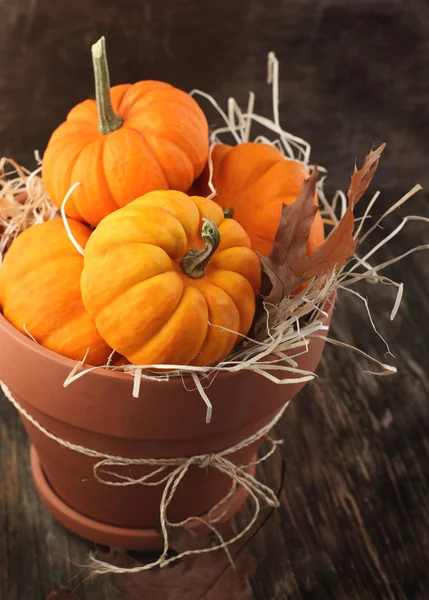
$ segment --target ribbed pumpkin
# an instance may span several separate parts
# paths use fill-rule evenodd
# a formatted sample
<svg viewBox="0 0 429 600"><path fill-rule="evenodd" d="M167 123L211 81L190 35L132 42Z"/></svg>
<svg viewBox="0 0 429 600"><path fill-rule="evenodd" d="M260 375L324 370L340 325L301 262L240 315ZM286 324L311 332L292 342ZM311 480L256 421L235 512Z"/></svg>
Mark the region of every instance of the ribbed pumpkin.
<svg viewBox="0 0 429 600"><path fill-rule="evenodd" d="M166 83L155 81L143 81L110 87L104 37L93 46L96 100L87 100L72 108L65 121L52 134L43 158L43 181L52 200L57 206L61 205L70 186L77 181L82 182L66 204L66 213L71 217L95 226L103 217L148 191L159 189L174 189L186 191L194 179L200 175L208 156L208 125L202 110L190 95Z"/></svg>
<svg viewBox="0 0 429 600"><path fill-rule="evenodd" d="M21 332L28 333L41 345L64 356L78 360L83 359L88 348L87 364L95 365L105 364L111 350L96 330L95 324L83 306L80 290L80 279L83 266L83 258L72 245L61 220L54 220L33 226L21 233L11 245L0 268L0 306L5 317L9 321ZM92 232L81 223L69 220L70 227L73 235L83 248Z"/></svg>
<svg viewBox="0 0 429 600"><path fill-rule="evenodd" d="M234 219L224 219L223 211L215 202L199 197L190 197L178 191L155 191L141 197L103 219L92 235L86 247L81 283L82 296L85 307L94 319L101 335L110 345L134 364L183 364L208 365L223 360L241 338L235 332L246 335L253 320L255 309L255 297L260 285L260 262L244 229Z"/></svg>
<svg viewBox="0 0 429 600"><path fill-rule="evenodd" d="M279 150L268 145L249 142L235 146L223 145L216 146L212 154L213 166L213 183L217 193L214 200L240 223L249 235L252 243L252 248L268 257L280 220L282 204L291 204L297 197L301 190L304 181L310 175L304 166L294 161L285 158ZM312 226L307 246L307 253L310 253L324 241L324 229L321 215L317 213ZM209 195L211 191L208 186L209 171L207 166L200 181L202 195Z"/></svg>

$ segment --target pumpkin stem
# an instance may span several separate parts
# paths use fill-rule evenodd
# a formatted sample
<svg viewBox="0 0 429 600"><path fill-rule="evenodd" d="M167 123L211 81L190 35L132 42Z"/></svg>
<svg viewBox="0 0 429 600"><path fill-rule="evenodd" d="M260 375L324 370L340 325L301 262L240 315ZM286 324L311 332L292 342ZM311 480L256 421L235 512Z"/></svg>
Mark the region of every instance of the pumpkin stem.
<svg viewBox="0 0 429 600"><path fill-rule="evenodd" d="M110 81L105 44L105 39L103 35L91 48L94 74L96 99L98 115L98 129L103 134L108 134L120 128L124 121L114 113L111 101L110 88Z"/></svg>
<svg viewBox="0 0 429 600"><path fill-rule="evenodd" d="M208 219L203 219L204 221L201 232L201 237L206 245L204 249L200 250L194 248L188 251L181 262L181 267L185 274L193 279L197 279L204 276L205 268L220 244L220 233L215 223Z"/></svg>
<svg viewBox="0 0 429 600"><path fill-rule="evenodd" d="M225 219L229 218L233 218L234 209L232 208L226 208L224 211L224 217Z"/></svg>

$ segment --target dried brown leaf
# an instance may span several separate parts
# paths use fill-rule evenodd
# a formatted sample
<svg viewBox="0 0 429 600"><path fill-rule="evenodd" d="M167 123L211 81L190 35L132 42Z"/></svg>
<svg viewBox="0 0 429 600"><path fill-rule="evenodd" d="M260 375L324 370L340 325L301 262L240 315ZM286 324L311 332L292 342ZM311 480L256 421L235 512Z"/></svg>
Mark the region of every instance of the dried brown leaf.
<svg viewBox="0 0 429 600"><path fill-rule="evenodd" d="M355 250L355 243L353 239L354 223L353 213L350 204L343 217L338 225L328 237L324 243L313 251L311 255L305 256L300 260L295 262L292 268L296 277L304 279L307 279L327 273L335 267L344 266L353 255Z"/></svg>
<svg viewBox="0 0 429 600"><path fill-rule="evenodd" d="M125 600L140 600L144 598L156 600L252 600L247 583L247 576L256 573L257 560L244 551L237 554L235 561L235 569L232 568L224 551L218 551L185 557L176 563L161 569L132 574L116 575L112 576L113 585L124 595ZM172 532L172 547L179 552L184 550L204 548L210 546L210 537L206 534L196 534L185 529ZM127 554L121 554L115 563L128 568L138 566L139 562ZM226 530L226 526L221 526L222 533L227 539L231 534L230 530Z"/></svg>
<svg viewBox="0 0 429 600"><path fill-rule="evenodd" d="M72 591L66 588L57 588L52 592L51 592L47 599L48 600L78 600L76 596L72 593Z"/></svg>
<svg viewBox="0 0 429 600"><path fill-rule="evenodd" d="M378 166L380 157L385 147L384 143L378 148L370 152L366 157L362 168L358 170L356 165L352 176L350 187L348 191L348 207L340 222L322 245L315 249L310 256L303 256L291 264L294 275L299 278L307 279L325 274L335 268L344 266L354 254L356 244L353 238L354 220L353 210L356 204L368 188Z"/></svg>
<svg viewBox="0 0 429 600"><path fill-rule="evenodd" d="M370 151L366 157L362 168L358 170L356 164L355 166L347 196L352 209L354 208L367 189L373 177L378 166L379 160L383 151L384 151L386 144L384 143L377 148L377 149Z"/></svg>
<svg viewBox="0 0 429 600"><path fill-rule="evenodd" d="M292 265L306 255L306 248L311 226L318 209L314 204L315 189L318 176L318 170L316 166L309 178L305 181L298 197L291 205L283 205L281 217L270 255L266 257L261 256L263 268L271 283L271 291L263 297L266 303L277 304L297 287L299 279L292 269Z"/></svg>

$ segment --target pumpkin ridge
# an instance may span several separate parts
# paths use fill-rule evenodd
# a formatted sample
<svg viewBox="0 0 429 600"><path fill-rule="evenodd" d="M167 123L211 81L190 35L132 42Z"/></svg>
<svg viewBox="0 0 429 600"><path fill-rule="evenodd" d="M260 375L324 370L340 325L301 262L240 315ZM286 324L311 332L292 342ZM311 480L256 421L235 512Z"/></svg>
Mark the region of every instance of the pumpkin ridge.
<svg viewBox="0 0 429 600"><path fill-rule="evenodd" d="M8 289L12 288L15 286L20 285L19 280L21 277L26 275L26 268L23 264L19 272L15 266L14 271L14 279L10 282L5 281L1 287L6 293ZM81 261L83 260L80 254L79 255L76 250L76 256L67 256L58 254L53 258L50 256L46 257L49 261L49 266L58 262ZM1 267L0 269L0 285L3 281L3 278L1 276ZM73 247L70 241L71 248ZM6 295L2 293L1 296Z"/></svg>
<svg viewBox="0 0 429 600"><path fill-rule="evenodd" d="M261 267L259 258L255 255L254 251L249 248L240 248L239 258L243 261L243 256L247 253L247 259L245 263L245 269L238 270L232 266L237 260L236 254L237 247L231 247L220 251L217 257L213 257L213 260L207 271L207 275L211 277L220 271L229 271L243 276L250 284L256 296L259 292L261 281ZM242 265L239 261L238 266ZM243 253L243 250L248 251Z"/></svg>
<svg viewBox="0 0 429 600"><path fill-rule="evenodd" d="M209 324L210 318L210 307L206 297L202 291L198 288L199 291L202 296L203 297L206 304L208 317L207 322L207 329L206 334L202 343L198 350L195 354L190 361L191 365L193 361L198 355L201 351L204 346L205 346L207 338L209 334L211 325ZM185 276L186 279L189 279L186 275ZM196 288L198 287L196 286L192 286Z"/></svg>
<svg viewBox="0 0 429 600"><path fill-rule="evenodd" d="M159 190L156 192L150 192L138 198L127 206L127 213L136 206L138 211L141 207L150 207L158 210L162 210L166 213L171 214L177 218L184 230L187 244L187 249L190 249L190 245L198 238L201 216L195 200L183 192L171 190ZM182 210L178 210L180 205L188 218L186 222L183 218ZM160 203L156 201L157 198L164 198L165 202ZM135 212L135 217L139 218L139 212ZM171 199L174 194L174 200ZM150 202L146 202L149 198ZM151 202L154 198L155 202Z"/></svg>
<svg viewBox="0 0 429 600"><path fill-rule="evenodd" d="M240 339L248 333L249 327L245 328L243 325L243 321L242 316L237 303L235 299L231 295L227 289L216 282L212 281L209 273L207 277L207 281L212 285L224 291L229 297L237 309L239 317L239 326L236 337ZM233 276L238 277L243 280L254 294L255 291L249 280L243 275L237 271L233 271L226 269L216 269L217 273L233 274Z"/></svg>
<svg viewBox="0 0 429 600"><path fill-rule="evenodd" d="M124 125L105 137L105 147L103 155L103 164L104 174L109 183L109 187L120 208L124 207L139 197L151 191L166 189L166 183L164 174L160 167L159 163L153 156L143 139L140 132ZM120 146L121 152L117 153Z"/></svg>
<svg viewBox="0 0 429 600"><path fill-rule="evenodd" d="M134 288L155 278L161 278L167 273L175 273L175 269L170 269L172 270L162 272L147 278L135 282L119 292L114 299L109 301L108 305L104 306L101 310L99 310L96 316L96 320L102 316L104 310L110 310L112 306L116 303L120 304L124 295L128 293ZM173 313L167 316L166 322L168 321L174 313L181 300L182 299L185 287L185 285L182 281L182 291L179 298ZM147 343L147 340L144 342Z"/></svg>
<svg viewBox="0 0 429 600"><path fill-rule="evenodd" d="M133 132L139 135L143 142L145 147L150 150L151 155L155 160L160 170L165 182L167 185L167 187L159 189L169 190L168 183L169 183L166 174L164 166L161 164L157 157L152 150L152 149L146 140L144 134L144 132L137 129L128 125L126 121L124 121L123 128ZM119 208L123 208L119 204ZM149 193L151 192L146 192Z"/></svg>
<svg viewBox="0 0 429 600"><path fill-rule="evenodd" d="M179 152L188 164L189 169L190 173L192 173L191 177L193 177L194 171L196 175L198 171L195 171L194 165L188 155L183 148L177 142L170 139L165 135L156 132L156 137L159 139L163 139L173 145L174 145L176 151ZM155 158L158 159L152 148L150 143L145 136L145 132L140 132L145 138L145 142L150 149ZM170 187L170 181L161 164L160 165L162 170L168 184Z"/></svg>
<svg viewBox="0 0 429 600"><path fill-rule="evenodd" d="M237 309L239 320L239 327L237 332L236 333L238 338L238 336L241 331L241 317L240 312L238 309L235 301L229 293L229 292L222 287L217 284L210 281L210 276L208 276L207 279L207 283L223 291L228 297L231 301L232 303ZM228 273L233 273L241 277L245 280L245 278L239 273L225 269L221 270Z"/></svg>
<svg viewBox="0 0 429 600"><path fill-rule="evenodd" d="M69 179L67 189L68 191L76 181L72 183L73 172L77 163L83 152L87 146L85 143L77 155L69 172ZM67 211L69 211L71 206L75 213L79 215L81 214L77 207L75 203L75 198L72 194L69 198L67 204ZM60 209L63 203L64 197L59 205ZM78 219L79 218L74 216L70 218Z"/></svg>
<svg viewBox="0 0 429 600"><path fill-rule="evenodd" d="M194 128L200 129L203 124L201 120L193 114L190 115L186 114L182 116L182 121L186 121L187 125L191 124ZM169 136L164 133L166 132L159 132L156 128L152 129L150 121L148 121L148 126L146 129L153 134L169 141L180 147L183 151L185 149L175 141L171 140ZM186 141L187 143L191 142L193 150L195 150L194 140L193 136L188 136L185 138L181 137L180 140ZM198 157L199 154L196 150L194 153L194 158ZM184 111L187 113L189 112L189 107L182 107L188 110ZM204 165L206 162L204 160Z"/></svg>
<svg viewBox="0 0 429 600"><path fill-rule="evenodd" d="M186 114L186 121L191 120L201 126L206 124L204 113L196 101L184 91L172 86L169 89L165 88L163 89L159 88L146 91L143 95L135 99L126 109L124 113L124 119L130 119L134 118L128 113L132 112L138 108L144 110L152 107L152 105L165 104L167 109L178 111L171 106L174 105L181 110L185 111L191 115L189 119ZM169 97L163 97L166 93L174 95ZM147 98L150 94L153 97ZM177 97L179 91L180 98Z"/></svg>
<svg viewBox="0 0 429 600"><path fill-rule="evenodd" d="M113 203L117 208L117 209L121 208L117 201L115 196L112 191L107 177L106 176L104 166L101 170L100 177L109 193L110 196ZM101 141L102 146L101 159L103 166L104 164L104 155L107 138L104 134ZM109 215L104 215L107 216Z"/></svg>
<svg viewBox="0 0 429 600"><path fill-rule="evenodd" d="M163 334L171 321L174 319L181 306L181 304L188 288L193 287L196 289L194 286L188 286L184 284L182 289L182 293L179 301L174 311L170 313L168 318L166 321L151 338L145 341L143 345L140 345L136 351L126 352L131 355L134 353L138 352L139 348L142 349L146 346L150 344L154 344L156 342L157 338L162 339ZM201 345L193 356L187 362L189 365L195 357L200 351L203 346L203 341ZM204 299L207 305L207 302L200 290L197 290ZM207 339L205 335L204 340ZM208 323L207 326L208 329Z"/></svg>
<svg viewBox="0 0 429 600"><path fill-rule="evenodd" d="M111 87L111 93L112 95L112 90L123 86L124 90L122 95L119 99L115 98L115 102L114 104L112 99L112 104L113 108L118 115L119 116L125 120L125 117L121 114L121 107L124 101L124 99L129 90L133 87L133 84L120 84Z"/></svg>
<svg viewBox="0 0 429 600"><path fill-rule="evenodd" d="M98 252L99 254L101 246L106 251L110 248L112 249L117 248L124 244L124 239L120 238L116 239L109 236L110 221L114 220L115 225L127 224L132 219L139 219L142 215L141 211L129 214L123 214L116 215L116 210L115 213L110 213L100 224L97 229L98 233L97 238L99 241L99 236L102 232L104 238L102 244L97 240ZM187 250L183 250L183 254L170 256L170 253L158 244L140 239L130 238L130 233L128 230L126 233L128 237L126 241L127 244L140 244L150 246L154 248L160 248L164 251L171 261L179 260L184 256ZM173 218L177 223L184 240L188 241L188 237L185 229L180 219L174 214L163 207L160 207L155 210L162 210L169 218ZM156 208L149 205L146 207L151 210ZM129 204L120 209L128 209ZM164 224L162 229L169 229ZM93 247L91 243L89 250ZM146 208L144 205L140 208ZM108 231L105 233L105 228ZM151 218L147 216L148 220Z"/></svg>
<svg viewBox="0 0 429 600"><path fill-rule="evenodd" d="M189 129L193 129L195 134L185 136L182 134L178 135L176 130L166 125L165 130L159 130L157 126L153 126L150 119L145 119L146 123L141 128L137 128L134 124L130 125L130 121L133 122L134 117L128 117L128 119L124 119L123 127L127 129L135 131L144 135L149 134L159 139L163 139L171 144L183 154L189 164L192 181L198 177L202 172L207 161L207 156L201 161L201 149L195 142L199 137L202 127L206 128L202 117L194 114L189 106L178 104L182 113L180 122L186 122ZM176 101L166 102L170 108L172 103L176 103ZM157 106L160 102L154 100L153 103ZM171 133L176 134L171 137Z"/></svg>
<svg viewBox="0 0 429 600"><path fill-rule="evenodd" d="M104 191L108 193L99 194L96 198L99 202L87 202L87 198L89 194L88 189L85 189L85 182L83 181L81 186L79 186L70 198L68 202L72 203L74 208L85 222L89 223L94 220L88 216L92 217L94 212L99 215L102 214L102 218L106 216L105 207L108 201L108 211L112 212L119 207L109 187L103 168L100 168L97 173L98 185L99 189L104 184ZM86 178L87 177L77 177L75 174L77 167L82 168L79 164L83 153L93 147L99 150L99 160L103 158L105 143L107 136L101 138L97 137L91 142L83 147L75 161L71 173L70 184L69 188L76 182Z"/></svg>
<svg viewBox="0 0 429 600"><path fill-rule="evenodd" d="M268 168L265 167L262 173L257 171L251 173L244 183L240 183L240 194L243 190L247 190L263 176L270 170L278 164L282 162L281 158L277 160L273 157L271 164ZM227 153L222 161L221 166L225 167L225 162L228 162L228 157L232 163L231 155L231 154L235 148L241 148L243 145L233 147L231 151ZM283 160L288 160L282 155ZM235 158L235 154L232 154L233 158Z"/></svg>
<svg viewBox="0 0 429 600"><path fill-rule="evenodd" d="M182 300L186 290L188 286L186 281L182 280L183 282L182 292L179 298L175 308L169 315L165 322L164 323L158 330L158 331L147 340L145 341L145 345L152 341L154 339L160 334L161 334L164 328L168 323L175 315Z"/></svg>
<svg viewBox="0 0 429 600"><path fill-rule="evenodd" d="M47 335L43 336L39 336L38 342L43 344L44 347L60 353L61 355L62 344L54 343L65 333L69 334L63 338L67 340L67 344L70 344L70 341L77 337L73 345L73 352L69 351L68 353L69 357L75 360L82 360L85 356L85 355L88 350L88 355L102 353L105 342L101 338L95 343L90 343L86 345L79 344L79 340L78 337L67 331L70 327L70 322L65 322L61 327L56 330L52 331ZM81 333L87 329L88 329L88 314L84 312L77 317L74 317L73 324L78 326L75 329ZM76 351L79 345L82 345L82 352L80 358ZM92 318L90 321L95 329L96 326ZM82 327L82 325L86 325L86 327Z"/></svg>
<svg viewBox="0 0 429 600"><path fill-rule="evenodd" d="M145 147L149 149L152 155L159 167L162 174L167 185L166 189L169 189L169 183L167 175L164 167L161 163L156 155L153 151L152 148L145 138L144 132L143 131L139 131L132 127L127 127L127 129L134 131L139 134L144 143Z"/></svg>
<svg viewBox="0 0 429 600"><path fill-rule="evenodd" d="M171 141L175 146L177 148L186 156L192 167L192 163L186 150L180 142L183 141L183 137L178 140ZM194 143L194 138L192 135L187 141L188 145L190 143L192 148L194 152L194 158L196 162L199 153L198 152L195 144ZM201 168L195 172L196 178L200 175L207 161L201 162ZM162 133L160 136L161 138L165 137Z"/></svg>
<svg viewBox="0 0 429 600"><path fill-rule="evenodd" d="M154 80L145 80L139 81L130 84L124 95L121 99L120 105L117 107L121 114L120 116L126 121L129 117L129 112L133 110L141 101L147 95L163 89L175 90L174 86L165 82ZM155 84L164 84L159 87L156 85L144 91L140 88L145 87L150 83ZM134 98L129 99L127 95L134 95ZM142 83L145 85L138 85Z"/></svg>
<svg viewBox="0 0 429 600"><path fill-rule="evenodd" d="M64 121L57 129L52 136L51 143L51 147L55 147L59 142L64 143L63 137L76 137L76 131L75 131L77 123L74 121ZM93 137L95 132L92 127L89 123L86 128L84 125L88 122L79 122L78 125L79 135L82 135L79 142L80 143L85 144L84 136ZM86 130L83 135L81 133L82 128Z"/></svg>
<svg viewBox="0 0 429 600"><path fill-rule="evenodd" d="M251 192L251 188L261 181L263 179L272 177L272 171L284 163L282 161L278 161L278 162L272 165L261 175L257 178L254 178L250 186L244 189L249 192ZM295 200L301 191L302 183L292 194L290 190L286 192L279 194L271 199L269 203L273 203L277 200L285 198L295 197ZM284 160L287 162L292 162L303 167L304 171L306 172L304 181L309 178L309 174L306 168L300 163L285 158ZM256 203L255 207L259 209L263 208L266 205L262 204L258 206Z"/></svg>
<svg viewBox="0 0 429 600"><path fill-rule="evenodd" d="M140 335L137 340L134 340L133 344L127 344L127 354L130 355L137 353L148 344L159 334L168 323L177 310L185 292L185 285L181 281L182 285L180 295L179 294L173 310L167 311L161 313L162 317L161 323L157 330L145 338ZM167 273L172 273L167 271L147 279L137 282L111 301L94 315L94 321L96 325L101 321L112 321L104 316L104 311L108 314L111 307L121 303L120 299L125 293L130 292L131 289L147 282L154 278L160 278ZM101 325L104 335L109 336L108 332ZM120 348L117 348L118 352L120 352Z"/></svg>
<svg viewBox="0 0 429 600"><path fill-rule="evenodd" d="M97 124L97 114L96 101L93 99L86 99L73 106L69 111L63 123L86 125L92 128L94 133L98 133Z"/></svg>
<svg viewBox="0 0 429 600"><path fill-rule="evenodd" d="M133 131L141 136L145 145L150 151L153 157L156 161L167 184L166 190L170 189L170 183L169 178L163 166L146 138L145 132L130 126L124 121L123 127L129 131ZM194 165L188 155L182 147L174 141L169 139L167 136L157 132L152 134L157 136L157 138L166 140L175 146L177 150L179 150L189 164L191 173L195 173L197 174L194 168Z"/></svg>
<svg viewBox="0 0 429 600"><path fill-rule="evenodd" d="M215 319L213 313L214 312L211 306L210 300L206 297L205 290L209 291L209 288L215 288L217 295L219 292L227 298L231 305L235 310L236 314L233 316L238 317L238 323L240 326L240 313L235 303L229 294L220 287L210 282L206 279L200 289L200 291L206 301L208 309L208 326L206 335L203 343L198 351L192 359L191 364L200 364L201 357L198 359L198 355L207 351L205 347L211 336L218 334L222 334L229 337L224 337L223 341L225 346L225 342L228 341L226 348L230 347L227 353L223 351L221 355L226 356L229 354L236 343L238 337L237 332L233 332L228 329L224 330L216 323L212 323ZM218 358L214 361L212 357L211 363L217 362ZM214 347L217 348L219 343ZM213 350L209 354L213 354ZM203 364L206 362L204 359Z"/></svg>
<svg viewBox="0 0 429 600"><path fill-rule="evenodd" d="M54 323L52 323L52 329L46 329L44 333L37 336L37 333L35 338L40 344L42 341L44 346L47 341L55 339L55 337L61 337L62 333L68 329L70 329L70 322L67 318L58 328L54 329ZM79 323L77 330L78 331L82 324L80 322L84 322L88 319L88 314L84 311L76 311L77 315L78 316L74 316L73 325L75 325L75 323ZM72 306L75 310L80 307L76 306ZM77 296L75 301L79 302L79 298ZM93 322L92 318L89 319ZM30 330L31 334L31 327Z"/></svg>
<svg viewBox="0 0 429 600"><path fill-rule="evenodd" d="M248 194L252 196L252 188L259 183L261 179L267 177L268 179L271 175L271 171L278 165L281 164L281 160L274 163L262 173L252 173L251 177L242 185L240 185L240 193L234 192L235 199L234 200L234 210L233 217L235 216L236 212L244 207L247 199L243 197ZM290 197L285 194L274 196L270 203L279 202L283 198ZM257 203L253 209L258 210ZM262 204L259 208L265 208ZM285 158L284 161L289 160Z"/></svg>
<svg viewBox="0 0 429 600"><path fill-rule="evenodd" d="M137 246L140 252L138 258L141 264L153 255L152 247L158 252L158 262L155 268L144 273L137 267L136 271L129 272L122 271L123 275L121 281L122 288L120 295L128 293L136 286L155 277L169 273L175 272L173 261L165 250L152 244L134 242L129 244L130 247ZM96 276L100 281L103 276L103 271L106 273L107 269L103 263L103 258L100 259L100 253L91 255L89 260L95 260L101 265L101 269L90 268L86 267L81 278L81 287L82 291L86 296L87 288L92 286L87 282ZM124 260L121 254L123 251L123 243L112 247L108 254L121 264ZM103 310L104 306L97 308L92 301L91 311L96 314ZM106 303L113 302L105 291L103 298ZM106 254L109 250L102 248L102 254L106 260ZM164 262L166 264L159 264Z"/></svg>
<svg viewBox="0 0 429 600"><path fill-rule="evenodd" d="M186 120L186 124L190 123L194 127L201 128L203 125L205 128L205 123L202 117L201 113L197 115L192 109L192 105L186 102L178 102L177 98L173 100L154 100L148 103L146 107L149 108L153 104L166 104L171 111L171 105L175 105L174 111L177 113L180 111L180 116L185 122ZM150 120L149 123L150 126Z"/></svg>
<svg viewBox="0 0 429 600"><path fill-rule="evenodd" d="M74 161L68 165L68 177L64 176L64 180L68 180L64 189L67 190L62 194L62 198L58 201L55 201L51 196L52 187L51 186L52 177L49 178L49 185L45 184L45 188L47 189L49 196L54 204L60 208L61 207L68 190L70 189L73 170L76 162L82 153L86 146L84 142L82 146L79 150ZM69 217L77 220L79 217L79 213L75 205L73 194L69 199L67 205L67 212L70 212ZM63 159L59 153L52 162L52 160L50 162L49 167L55 174L57 161L62 161ZM45 178L46 176L46 167L45 169ZM48 192L48 186L50 188Z"/></svg>

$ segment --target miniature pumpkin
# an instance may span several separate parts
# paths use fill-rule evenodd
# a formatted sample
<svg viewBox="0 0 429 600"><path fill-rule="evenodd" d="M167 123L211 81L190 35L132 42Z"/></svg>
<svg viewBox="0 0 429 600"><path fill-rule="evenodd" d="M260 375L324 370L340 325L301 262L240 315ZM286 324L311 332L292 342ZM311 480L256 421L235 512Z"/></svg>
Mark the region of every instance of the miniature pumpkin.
<svg viewBox="0 0 429 600"><path fill-rule="evenodd" d="M60 207L72 183L81 182L66 204L66 213L71 217L95 226L103 217L148 191L159 189L174 189L186 191L203 170L208 154L208 125L202 110L190 95L166 83L155 81L143 81L110 87L104 37L93 46L96 100L87 100L75 106L69 113L66 120L52 134L43 158L43 181L50 197Z"/></svg>
<svg viewBox="0 0 429 600"><path fill-rule="evenodd" d="M213 184L217 193L214 199L224 210L241 224L249 235L252 243L252 248L258 251L265 256L269 255L280 220L282 204L291 204L300 193L304 180L308 178L309 174L305 167L299 163L286 159L278 149L268 145L249 142L235 146L221 145L215 147L212 154L213 168ZM310 233L307 246L308 255L324 241L324 228L319 211L315 217ZM207 166L201 179L201 193L208 196L211 192L208 186L209 171Z"/></svg>
<svg viewBox="0 0 429 600"><path fill-rule="evenodd" d="M69 239L61 220L53 220L32 226L17 237L6 254L0 268L0 306L6 319L22 332L30 335L41 345L64 356L78 360L83 359L88 349L87 363L94 365L105 364L111 350L100 336L91 317L87 313L83 305L80 290L80 278L83 265L83 258L75 249ZM81 246L85 246L91 232L87 227L80 223L68 220L73 235Z"/></svg>
<svg viewBox="0 0 429 600"><path fill-rule="evenodd" d="M190 197L179 191L154 191L143 196L104 218L93 233L86 247L81 282L82 298L86 308L93 318L102 337L114 348L134 364L178 364L211 365L223 359L249 330L255 313L255 296L259 289L261 269L259 260L244 229L234 219L225 219L221 208L215 203L202 197Z"/></svg>

